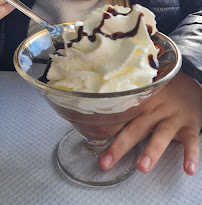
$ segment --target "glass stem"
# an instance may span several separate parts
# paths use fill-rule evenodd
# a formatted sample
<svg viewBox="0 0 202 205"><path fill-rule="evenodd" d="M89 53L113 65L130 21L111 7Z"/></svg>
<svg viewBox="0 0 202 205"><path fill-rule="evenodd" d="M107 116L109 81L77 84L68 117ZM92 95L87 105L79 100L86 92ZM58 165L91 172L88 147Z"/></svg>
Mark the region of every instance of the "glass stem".
<svg viewBox="0 0 202 205"><path fill-rule="evenodd" d="M86 144L87 148L91 151L101 152L107 148L110 144L110 139L102 140L98 141L94 140L90 140L84 137Z"/></svg>

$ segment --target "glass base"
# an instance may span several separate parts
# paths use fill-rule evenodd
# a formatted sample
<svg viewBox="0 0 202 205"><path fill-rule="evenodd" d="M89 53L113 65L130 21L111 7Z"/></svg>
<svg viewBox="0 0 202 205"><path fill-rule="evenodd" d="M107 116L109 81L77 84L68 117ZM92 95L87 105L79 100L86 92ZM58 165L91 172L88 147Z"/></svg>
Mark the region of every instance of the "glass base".
<svg viewBox="0 0 202 205"><path fill-rule="evenodd" d="M78 183L89 186L109 186L114 185L119 183L130 176L136 169L136 162L140 153L138 147L136 146L129 152L111 169L107 171L101 169L98 165L97 161L100 153L99 152L92 151L87 148L85 141L80 133L74 129L65 135L63 139L60 141L57 152L57 159L58 165L65 175Z"/></svg>

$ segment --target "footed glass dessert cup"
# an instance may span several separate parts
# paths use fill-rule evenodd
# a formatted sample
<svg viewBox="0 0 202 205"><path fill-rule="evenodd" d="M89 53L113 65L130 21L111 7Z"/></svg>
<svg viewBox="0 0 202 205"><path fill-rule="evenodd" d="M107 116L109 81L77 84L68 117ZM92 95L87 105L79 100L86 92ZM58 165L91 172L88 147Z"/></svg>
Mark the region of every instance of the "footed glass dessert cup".
<svg viewBox="0 0 202 205"><path fill-rule="evenodd" d="M109 171L105 171L100 169L97 163L98 156L110 143L123 128L128 123L140 113L142 107L147 100L158 92L176 75L180 68L181 64L181 55L177 47L174 42L162 33L157 32L152 39L156 44L161 46L161 53L159 56L159 73L152 84L137 89L111 93L88 93L63 90L50 86L38 80L44 73L47 67L49 60L49 54L54 52L54 47L51 42L49 33L45 30L43 30L30 37L23 41L16 51L14 57L14 62L17 72L29 83L38 89L52 108L62 117L70 122L75 129L66 134L62 139L59 144L57 152L57 161L60 168L66 176L82 184L93 186L107 186L119 183L131 175L136 170L136 161L139 155L139 150L137 146L129 152Z"/></svg>

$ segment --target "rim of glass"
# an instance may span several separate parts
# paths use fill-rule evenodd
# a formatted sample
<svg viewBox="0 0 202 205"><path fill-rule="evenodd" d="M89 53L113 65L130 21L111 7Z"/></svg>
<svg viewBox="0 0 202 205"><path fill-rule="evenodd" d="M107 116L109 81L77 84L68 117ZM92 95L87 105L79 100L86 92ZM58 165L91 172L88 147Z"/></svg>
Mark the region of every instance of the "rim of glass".
<svg viewBox="0 0 202 205"><path fill-rule="evenodd" d="M155 35L158 38L165 41L165 40L170 43L173 47L175 49L177 62L175 66L172 70L172 71L162 78L148 85L138 88L125 91L113 92L102 93L82 92L64 90L51 86L29 76L21 67L19 61L19 54L20 54L28 47L30 42L32 42L36 39L41 37L41 36L49 34L49 32L45 29L38 32L27 38L19 45L14 54L14 65L18 73L27 81L33 85L48 92L49 91L56 92L65 95L78 97L97 98L110 98L124 96L138 94L158 87L163 84L167 82L171 79L177 74L180 69L182 63L182 59L180 51L176 44L172 41L169 37L162 33L157 31Z"/></svg>

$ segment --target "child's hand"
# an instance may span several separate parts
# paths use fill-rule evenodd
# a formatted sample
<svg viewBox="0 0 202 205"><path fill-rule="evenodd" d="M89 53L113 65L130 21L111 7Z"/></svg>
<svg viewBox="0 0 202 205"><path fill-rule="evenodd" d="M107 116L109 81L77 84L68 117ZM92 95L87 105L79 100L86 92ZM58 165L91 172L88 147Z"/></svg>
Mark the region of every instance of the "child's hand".
<svg viewBox="0 0 202 205"><path fill-rule="evenodd" d="M173 139L182 142L184 146L184 170L189 175L194 175L197 169L199 158L199 134L202 123L202 90L198 84L191 78L181 73L172 79L162 91L148 101L141 113L135 118L131 122L117 137L114 141L100 156L98 162L101 168L107 170L113 167L120 159L125 154L134 146L143 139L151 132L154 132L149 142L144 151L137 161L137 168L142 172L148 172L153 168L169 144Z"/></svg>
<svg viewBox="0 0 202 205"><path fill-rule="evenodd" d="M3 0L0 0L0 19L2 19L3 18L14 10L14 7L7 3Z"/></svg>

